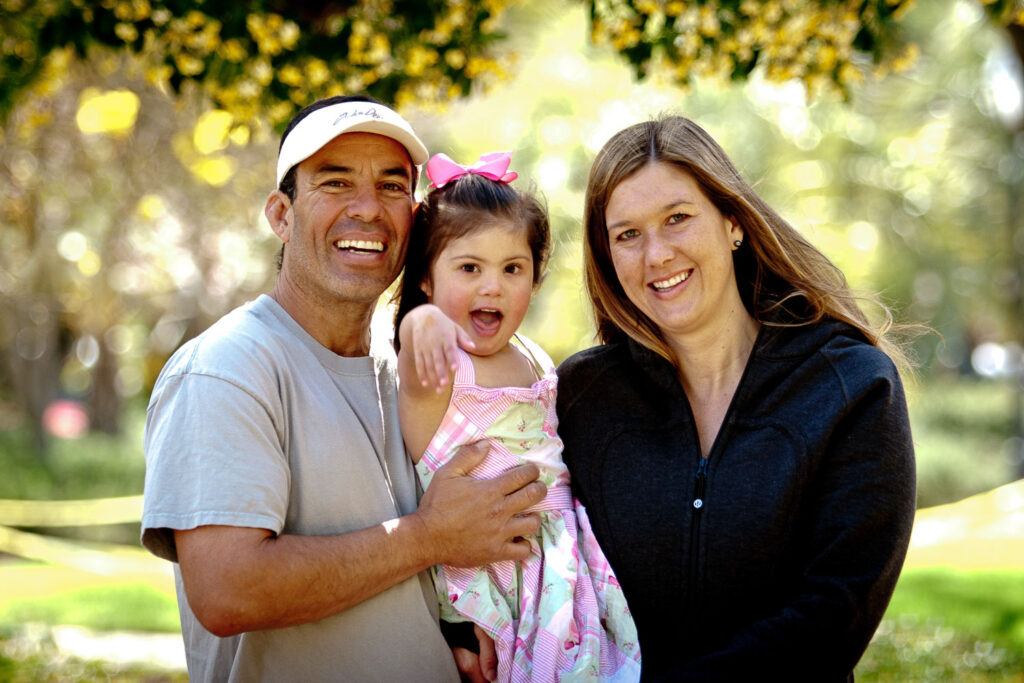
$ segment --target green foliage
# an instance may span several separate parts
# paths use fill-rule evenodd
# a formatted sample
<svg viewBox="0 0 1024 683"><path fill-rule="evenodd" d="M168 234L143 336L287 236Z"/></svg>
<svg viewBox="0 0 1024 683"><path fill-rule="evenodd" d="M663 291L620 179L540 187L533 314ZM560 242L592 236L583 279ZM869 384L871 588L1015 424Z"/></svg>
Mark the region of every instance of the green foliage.
<svg viewBox="0 0 1024 683"><path fill-rule="evenodd" d="M490 80L502 73L505 59L494 48L503 36L498 27L506 0L423 3L417 0L362 0L346 3L290 3L277 0L243 3L226 0L107 0L99 3L80 0L2 0L0 8L0 115L9 110L17 95L39 77L48 55L70 49L85 58L96 48L126 49L147 59L150 79L179 93L189 84L200 85L217 107L230 111L244 122L265 115L273 124L285 123L298 108L320 97L346 92L366 92L401 106L413 100L428 105L467 95L473 82Z"/></svg>
<svg viewBox="0 0 1024 683"><path fill-rule="evenodd" d="M1024 572L962 572L938 569L921 569L903 572L886 616L856 671L857 681L1021 681L1020 673L1024 668Z"/></svg>
<svg viewBox="0 0 1024 683"><path fill-rule="evenodd" d="M658 69L667 69L679 84L693 85L695 76L714 76L744 81L755 68L761 68L771 81L802 80L813 91L837 89L847 95L849 85L864 79L864 65L871 63L878 74L907 68L916 58L916 48L904 39L898 22L913 4L912 0L872 0L852 2L798 2L739 0L658 1L654 0L591 0L592 34L596 43L610 45L622 55L641 78Z"/></svg>
<svg viewBox="0 0 1024 683"><path fill-rule="evenodd" d="M1015 408L1013 388L1009 383L990 380L962 379L954 381L937 377L929 382L913 386L910 391L910 410L917 462L918 484L918 507L928 507L951 502L991 489L1015 479L1018 475L1007 448L1009 440L1014 436L1012 418Z"/></svg>
<svg viewBox="0 0 1024 683"><path fill-rule="evenodd" d="M144 459L141 452L143 415L139 409L126 413L127 426L121 436L91 433L79 439L69 440L55 440L51 451L44 460L35 453L30 432L26 428L0 430L0 470L5 474L0 479L0 498L35 500L56 500L97 498L142 494L144 477Z"/></svg>

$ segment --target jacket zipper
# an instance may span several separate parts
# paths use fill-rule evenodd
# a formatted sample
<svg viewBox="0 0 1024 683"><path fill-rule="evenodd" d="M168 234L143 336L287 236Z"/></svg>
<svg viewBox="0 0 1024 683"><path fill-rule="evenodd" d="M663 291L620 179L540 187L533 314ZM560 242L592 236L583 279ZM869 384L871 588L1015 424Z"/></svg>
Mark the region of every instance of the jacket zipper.
<svg viewBox="0 0 1024 683"><path fill-rule="evenodd" d="M704 499L709 458L701 456L695 478L695 484L694 495L692 504L693 510L691 518L690 541L690 556L688 577L689 595L688 599L691 607L695 608L695 603L697 598L696 589L698 582L697 578L698 566L699 534L702 511L705 503Z"/></svg>

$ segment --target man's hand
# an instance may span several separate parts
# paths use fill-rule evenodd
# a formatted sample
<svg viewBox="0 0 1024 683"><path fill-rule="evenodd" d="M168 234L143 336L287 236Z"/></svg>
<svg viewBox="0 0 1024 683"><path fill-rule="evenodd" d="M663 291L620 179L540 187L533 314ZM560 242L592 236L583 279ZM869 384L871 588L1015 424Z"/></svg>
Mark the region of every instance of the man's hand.
<svg viewBox="0 0 1024 683"><path fill-rule="evenodd" d="M464 567L480 566L503 560L523 560L530 555L530 543L523 538L535 534L541 525L537 514L522 514L526 509L540 502L546 496L546 486L537 480L539 469L531 464L518 466L494 478L479 480L467 474L486 457L487 445L480 442L461 448L448 463L436 472L417 510L411 516L422 524L422 543L429 544L425 551L437 559L438 563Z"/></svg>
<svg viewBox="0 0 1024 683"><path fill-rule="evenodd" d="M493 639L477 625L474 625L474 632L479 642L479 655L467 649L458 647L452 651L462 680L471 683L487 683L497 680L497 657Z"/></svg>

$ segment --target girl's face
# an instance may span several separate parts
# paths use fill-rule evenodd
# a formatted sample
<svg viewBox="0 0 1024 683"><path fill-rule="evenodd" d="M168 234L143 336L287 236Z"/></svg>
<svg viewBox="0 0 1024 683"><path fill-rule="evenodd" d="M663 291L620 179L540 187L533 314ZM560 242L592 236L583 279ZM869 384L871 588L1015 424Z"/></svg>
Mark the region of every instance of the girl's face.
<svg viewBox="0 0 1024 683"><path fill-rule="evenodd" d="M525 227L508 219L495 218L461 237L451 240L442 250L430 269L428 279L420 285L428 299L468 333L476 345L475 355L488 356L504 349L524 318L533 293L533 259Z"/></svg>

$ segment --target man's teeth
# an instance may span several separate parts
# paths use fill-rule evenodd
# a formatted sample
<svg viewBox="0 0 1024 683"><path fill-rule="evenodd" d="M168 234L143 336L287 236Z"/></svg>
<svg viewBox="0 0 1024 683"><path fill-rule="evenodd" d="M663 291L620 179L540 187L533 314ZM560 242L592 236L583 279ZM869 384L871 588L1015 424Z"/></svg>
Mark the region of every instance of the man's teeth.
<svg viewBox="0 0 1024 683"><path fill-rule="evenodd" d="M339 240L335 242L335 246L340 249L350 249L360 251L382 252L384 248L383 242L379 241L353 240Z"/></svg>
<svg viewBox="0 0 1024 683"><path fill-rule="evenodd" d="M688 279L691 271L686 271L675 276L665 280L650 283L652 288L658 291L666 290Z"/></svg>

